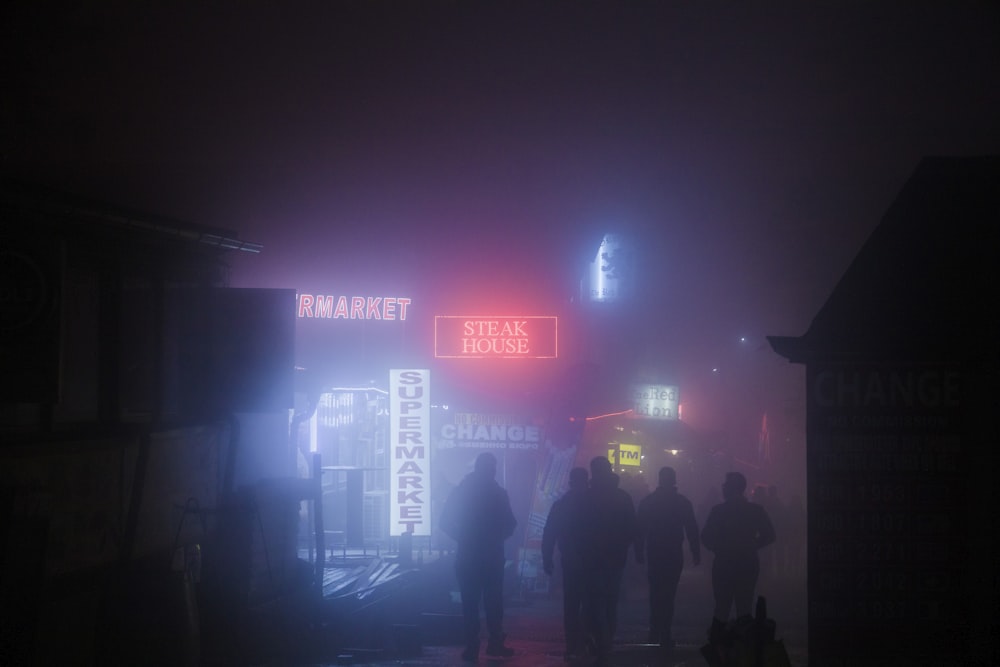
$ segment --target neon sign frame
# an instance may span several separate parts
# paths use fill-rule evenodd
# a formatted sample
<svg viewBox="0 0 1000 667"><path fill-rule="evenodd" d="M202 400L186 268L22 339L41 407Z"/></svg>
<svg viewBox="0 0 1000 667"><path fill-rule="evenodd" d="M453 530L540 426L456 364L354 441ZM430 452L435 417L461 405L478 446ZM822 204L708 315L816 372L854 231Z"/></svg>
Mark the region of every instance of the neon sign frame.
<svg viewBox="0 0 1000 667"><path fill-rule="evenodd" d="M558 357L558 316L541 316L437 315L434 324L434 357L441 359L545 359Z"/></svg>

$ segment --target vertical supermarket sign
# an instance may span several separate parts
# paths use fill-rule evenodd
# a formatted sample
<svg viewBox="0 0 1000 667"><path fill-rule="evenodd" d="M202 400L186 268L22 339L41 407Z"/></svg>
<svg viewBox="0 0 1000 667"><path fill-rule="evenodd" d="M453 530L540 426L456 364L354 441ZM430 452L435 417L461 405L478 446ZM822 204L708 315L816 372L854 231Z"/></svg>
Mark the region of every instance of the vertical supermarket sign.
<svg viewBox="0 0 1000 667"><path fill-rule="evenodd" d="M431 531L430 497L430 370L390 370L390 417L391 421L390 442L390 536L398 536L407 533L417 536L429 536Z"/></svg>

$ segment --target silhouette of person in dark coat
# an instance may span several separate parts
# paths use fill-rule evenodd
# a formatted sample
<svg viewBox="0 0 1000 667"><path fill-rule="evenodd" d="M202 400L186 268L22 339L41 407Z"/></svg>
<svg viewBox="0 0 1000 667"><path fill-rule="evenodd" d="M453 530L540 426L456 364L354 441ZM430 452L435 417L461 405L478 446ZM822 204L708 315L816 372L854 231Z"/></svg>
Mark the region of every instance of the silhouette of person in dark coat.
<svg viewBox="0 0 1000 667"><path fill-rule="evenodd" d="M496 481L497 460L493 454L485 451L476 458L473 472L467 475L449 496L442 511L441 529L457 542L455 569L462 600L465 648L462 654L464 660L473 661L477 660L480 644L480 601L484 606L488 636L486 652L488 656L505 657L513 656L513 650L504 645L502 588L505 559L504 541L512 535L517 523L512 511L507 493Z"/></svg>
<svg viewBox="0 0 1000 667"><path fill-rule="evenodd" d="M576 467L570 471L569 490L554 503L549 513L543 530L542 549L544 571L551 576L554 571L554 552L557 545L560 553L563 593L563 617L566 660L583 653L585 646L585 635L584 600L586 575L583 562L585 546L583 542L588 475L586 468Z"/></svg>
<svg viewBox="0 0 1000 667"><path fill-rule="evenodd" d="M619 477L612 471L609 459L599 456L590 461L591 480L587 495L586 510L584 563L587 583L587 609L588 625L598 666L606 663L617 628L617 613L622 579L627 561L629 547L634 544L636 533L635 511L631 496L619 486Z"/></svg>
<svg viewBox="0 0 1000 667"><path fill-rule="evenodd" d="M662 467L659 472L659 485L655 490L640 501L637 512L638 530L635 551L636 561L640 564L647 563L650 603L650 642L665 648L673 648L672 626L676 594L684 562L682 547L686 535L694 566L700 564L700 541L693 506L689 499L676 491L676 471L670 467Z"/></svg>
<svg viewBox="0 0 1000 667"><path fill-rule="evenodd" d="M722 490L724 501L712 508L702 531L702 544L714 554L712 580L715 605L710 637L718 636L728 620L730 611L735 603L738 621L749 619L760 568L758 550L774 542L776 538L772 523L766 511L761 505L748 501L744 494L748 482L741 473L731 472L726 474Z"/></svg>

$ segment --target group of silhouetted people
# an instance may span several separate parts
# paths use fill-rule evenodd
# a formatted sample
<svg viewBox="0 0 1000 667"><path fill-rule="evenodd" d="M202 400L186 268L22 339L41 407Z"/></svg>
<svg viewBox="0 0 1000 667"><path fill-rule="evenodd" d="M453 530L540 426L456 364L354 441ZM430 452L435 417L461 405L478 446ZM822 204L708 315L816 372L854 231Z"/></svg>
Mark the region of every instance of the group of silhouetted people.
<svg viewBox="0 0 1000 667"><path fill-rule="evenodd" d="M724 628L735 605L737 619L750 618L760 566L758 550L776 541L775 531L765 507L746 499L747 478L737 472L727 473L722 487L723 501L712 508L700 533L691 501L677 491L676 470L666 466L659 471L658 486L635 506L606 457L597 457L590 461L590 471L575 467L570 474L568 491L553 503L543 531L542 552L544 571L551 576L555 570L555 550L559 551L563 596L563 613L566 659L591 655L597 665L606 664L617 628L619 598L630 547L634 549L636 563L645 564L649 588L649 641L667 650L674 646L672 631L675 598L684 563L683 545L686 539L694 566L700 563L702 546L713 553L712 584L715 605L709 635L710 642ZM495 481L497 459L488 452L477 457L474 470L463 480L447 500L441 518L442 529L457 541L456 571L462 599L465 634L464 660L476 661L480 646L480 602L485 608L488 656L509 657L514 651L504 644L502 595L504 559L503 544L517 526L506 491Z"/></svg>

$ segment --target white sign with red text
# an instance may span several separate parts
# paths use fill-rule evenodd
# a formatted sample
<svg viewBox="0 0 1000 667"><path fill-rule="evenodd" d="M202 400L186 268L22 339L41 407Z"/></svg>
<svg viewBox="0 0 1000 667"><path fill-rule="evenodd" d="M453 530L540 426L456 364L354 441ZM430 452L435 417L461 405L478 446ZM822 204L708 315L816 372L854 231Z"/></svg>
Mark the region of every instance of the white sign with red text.
<svg viewBox="0 0 1000 667"><path fill-rule="evenodd" d="M390 370L390 485L390 536L399 536L407 532L417 536L429 536L431 531L430 492L430 370Z"/></svg>

